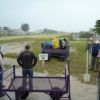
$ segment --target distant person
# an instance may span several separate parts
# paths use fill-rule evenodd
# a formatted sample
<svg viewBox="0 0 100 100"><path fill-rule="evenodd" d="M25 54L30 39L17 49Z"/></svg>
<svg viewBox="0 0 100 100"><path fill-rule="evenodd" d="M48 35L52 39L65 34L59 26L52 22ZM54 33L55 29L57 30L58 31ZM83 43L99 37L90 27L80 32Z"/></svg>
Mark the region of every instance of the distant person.
<svg viewBox="0 0 100 100"><path fill-rule="evenodd" d="M62 41L62 44L64 50L68 45L69 47L69 44L66 38L65 37Z"/></svg>
<svg viewBox="0 0 100 100"><path fill-rule="evenodd" d="M46 48L51 49L52 47L52 41L48 41L44 43L44 48Z"/></svg>
<svg viewBox="0 0 100 100"><path fill-rule="evenodd" d="M92 47L92 57L91 66L91 70L95 70L93 71L97 70L98 66L98 62L99 64L98 59L99 56L98 56L100 48L100 46L99 41L95 41L95 42Z"/></svg>
<svg viewBox="0 0 100 100"><path fill-rule="evenodd" d="M0 48L0 97L4 96L5 95L2 89L3 87L3 53L1 51L1 45Z"/></svg>
<svg viewBox="0 0 100 100"><path fill-rule="evenodd" d="M56 37L54 37L54 39L52 41L52 48L60 48L59 41L60 40Z"/></svg>
<svg viewBox="0 0 100 100"><path fill-rule="evenodd" d="M59 39L60 50L61 49L66 49L67 46L69 46L69 43L66 38L62 38L64 39Z"/></svg>
<svg viewBox="0 0 100 100"><path fill-rule="evenodd" d="M29 88L32 89L33 87L32 79L31 79L33 76L33 68L36 64L37 62L37 58L34 53L30 51L30 45L26 45L25 48L25 50L19 54L18 58L17 59L18 64L22 67L22 73L24 80L23 78L23 82L22 85L26 88L27 79L25 78L29 77L30 78L29 81L30 81L29 84Z"/></svg>

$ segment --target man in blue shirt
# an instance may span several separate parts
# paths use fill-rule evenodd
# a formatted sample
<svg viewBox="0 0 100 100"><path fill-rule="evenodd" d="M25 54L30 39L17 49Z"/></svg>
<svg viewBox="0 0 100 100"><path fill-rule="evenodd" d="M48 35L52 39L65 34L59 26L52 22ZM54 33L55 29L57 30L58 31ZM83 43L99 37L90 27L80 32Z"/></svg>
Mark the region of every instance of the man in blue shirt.
<svg viewBox="0 0 100 100"><path fill-rule="evenodd" d="M99 41L95 41L95 42L92 47L92 62L91 67L92 65L91 70L97 70L99 62L98 61L98 57L97 57L100 49L100 45Z"/></svg>

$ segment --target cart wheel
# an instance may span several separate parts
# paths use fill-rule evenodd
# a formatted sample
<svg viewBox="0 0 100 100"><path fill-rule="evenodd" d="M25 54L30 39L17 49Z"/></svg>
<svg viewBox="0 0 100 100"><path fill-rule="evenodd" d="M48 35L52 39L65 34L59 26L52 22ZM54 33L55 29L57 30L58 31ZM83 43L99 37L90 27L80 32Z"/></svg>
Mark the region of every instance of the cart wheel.
<svg viewBox="0 0 100 100"><path fill-rule="evenodd" d="M66 59L63 57L59 57L59 61L64 61Z"/></svg>
<svg viewBox="0 0 100 100"><path fill-rule="evenodd" d="M29 93L28 89L27 89L23 87L19 87L16 92L16 95L21 99L26 99L28 97ZM24 92L24 90L25 90L25 91Z"/></svg>
<svg viewBox="0 0 100 100"><path fill-rule="evenodd" d="M52 99L53 100L59 100L63 94L61 91L63 91L58 87L53 87L51 90L50 94L49 94Z"/></svg>

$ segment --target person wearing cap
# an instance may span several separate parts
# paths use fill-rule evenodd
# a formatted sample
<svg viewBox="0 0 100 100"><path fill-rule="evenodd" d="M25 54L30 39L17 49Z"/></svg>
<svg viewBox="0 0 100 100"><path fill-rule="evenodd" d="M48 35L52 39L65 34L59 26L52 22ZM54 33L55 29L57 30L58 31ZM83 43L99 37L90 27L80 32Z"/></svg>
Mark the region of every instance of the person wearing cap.
<svg viewBox="0 0 100 100"><path fill-rule="evenodd" d="M33 87L32 86L32 82L31 78L33 77L33 68L36 64L37 62L37 58L35 54L31 51L30 50L30 45L26 45L25 48L25 50L20 53L17 59L18 64L22 67L22 72L23 80L22 84L25 88L27 82L26 78L29 77L30 78L29 82L30 80L29 88L32 89Z"/></svg>
<svg viewBox="0 0 100 100"><path fill-rule="evenodd" d="M4 96L5 95L2 89L3 87L3 80L2 82L3 78L3 53L1 51L1 45L0 47L0 97Z"/></svg>

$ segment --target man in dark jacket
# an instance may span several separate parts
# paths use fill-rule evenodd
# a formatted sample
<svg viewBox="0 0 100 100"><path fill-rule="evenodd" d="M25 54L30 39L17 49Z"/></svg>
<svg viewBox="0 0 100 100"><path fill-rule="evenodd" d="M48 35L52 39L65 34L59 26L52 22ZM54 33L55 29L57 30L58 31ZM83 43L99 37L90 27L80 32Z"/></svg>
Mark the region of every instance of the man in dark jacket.
<svg viewBox="0 0 100 100"><path fill-rule="evenodd" d="M27 79L25 78L29 77L30 78L29 82L30 80L29 84L30 83L29 85L31 86L29 86L31 90L32 88L32 82L33 72L33 68L36 64L37 62L37 58L34 53L33 54L30 50L30 45L26 45L25 48L25 50L19 54L18 58L17 59L18 64L22 67L23 83L22 84L25 88L26 86Z"/></svg>

